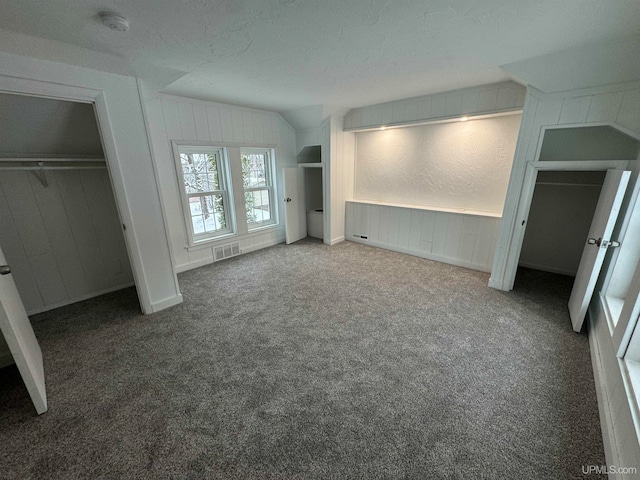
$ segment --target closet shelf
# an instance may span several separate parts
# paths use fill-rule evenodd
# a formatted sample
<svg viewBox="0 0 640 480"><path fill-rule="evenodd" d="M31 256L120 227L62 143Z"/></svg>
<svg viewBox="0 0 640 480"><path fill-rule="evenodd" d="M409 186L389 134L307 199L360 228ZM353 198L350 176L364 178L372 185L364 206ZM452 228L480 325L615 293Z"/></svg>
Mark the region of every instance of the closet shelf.
<svg viewBox="0 0 640 480"><path fill-rule="evenodd" d="M0 157L0 170L33 170L37 171L52 170L96 169L106 169L106 162L104 158L99 157L57 156L19 157Z"/></svg>
<svg viewBox="0 0 640 480"><path fill-rule="evenodd" d="M45 188L49 186L45 172L55 170L104 170L108 168L104 158L95 157L63 156L56 156L4 157L0 156L0 171L31 171L38 179Z"/></svg>

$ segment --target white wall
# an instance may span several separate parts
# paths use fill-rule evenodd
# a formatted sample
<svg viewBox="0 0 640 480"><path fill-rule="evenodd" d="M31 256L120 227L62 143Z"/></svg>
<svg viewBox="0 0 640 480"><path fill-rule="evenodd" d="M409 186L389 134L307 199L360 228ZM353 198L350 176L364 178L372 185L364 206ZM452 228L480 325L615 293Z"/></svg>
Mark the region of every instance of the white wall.
<svg viewBox="0 0 640 480"><path fill-rule="evenodd" d="M126 226L125 236L132 264L138 293L143 311L150 313L182 301L171 260L161 207L159 193L143 117L136 79L75 66L4 53L0 53L0 63L2 67L0 78L0 90L7 92L22 92L69 99L81 97L89 101L98 101L98 118L107 133L104 143L121 220Z"/></svg>
<svg viewBox="0 0 640 480"><path fill-rule="evenodd" d="M133 278L108 174L106 170L83 170L45 171L47 187L30 171L2 171L0 175L0 225L0 245L12 269L12 275L28 314L33 314L128 286L133 285Z"/></svg>
<svg viewBox="0 0 640 480"><path fill-rule="evenodd" d="M345 128L356 132L357 154L354 170L354 203L346 218L347 239L488 272L494 248L520 120L519 110L523 104L525 88L513 82L503 82L354 109L345 116ZM464 114L472 118L466 122L444 122ZM366 240L357 236L364 226L371 229ZM377 127L390 125L402 126L381 131ZM473 115L493 117L474 120Z"/></svg>
<svg viewBox="0 0 640 480"><path fill-rule="evenodd" d="M0 155L8 157L12 154L27 155L31 154L103 156L101 141L95 118L93 106L89 104L72 102L21 95L0 94Z"/></svg>
<svg viewBox="0 0 640 480"><path fill-rule="evenodd" d="M300 130L296 130L296 153L298 153L306 146L317 145L321 145L323 141L323 132L321 126L318 127Z"/></svg>
<svg viewBox="0 0 640 480"><path fill-rule="evenodd" d="M521 110L524 103L526 89L522 85L509 81L495 84L485 85L406 99L354 109L347 113L344 125L346 130L358 130L395 125L404 125L424 121L430 121L454 118L464 115L478 115L491 114L496 112L517 111Z"/></svg>
<svg viewBox="0 0 640 480"><path fill-rule="evenodd" d="M322 174L322 169L313 167L304 169L305 189L305 206L306 210L324 209L324 202Z"/></svg>
<svg viewBox="0 0 640 480"><path fill-rule="evenodd" d="M360 132L356 134L356 166L355 199L439 208L470 210L501 215L510 173L521 115L508 115L499 117L468 121Z"/></svg>
<svg viewBox="0 0 640 480"><path fill-rule="evenodd" d="M351 241L388 249L446 263L482 271L489 272L493 258L493 252L501 218L495 217L435 211L419 208L396 207L364 203L356 200L347 203L346 238Z"/></svg>
<svg viewBox="0 0 640 480"><path fill-rule="evenodd" d="M275 228L224 239L198 248L187 250L187 236L171 142L176 141L210 142L214 144L237 145L273 146L276 150L276 165L277 188L276 199L278 210L282 207L280 200L283 191L282 167L296 165L295 132L277 113L165 95L150 95L145 98L145 106L166 217L175 266L179 272L214 262L212 246L239 241L243 253L273 245L284 241L284 211L278 212L279 223Z"/></svg>
<svg viewBox="0 0 640 480"><path fill-rule="evenodd" d="M323 138L322 149L323 162L326 166L325 181L328 179L326 188L329 205L325 207L325 243L332 245L345 240L346 201L353 198L354 184L355 140L355 134L344 131L344 117L330 116L324 123L322 127Z"/></svg>
<svg viewBox="0 0 640 480"><path fill-rule="evenodd" d="M540 172L536 184L533 198L527 222L527 226L519 262L521 266L559 274L575 276L583 251L585 240L588 234L598 200L605 172Z"/></svg>

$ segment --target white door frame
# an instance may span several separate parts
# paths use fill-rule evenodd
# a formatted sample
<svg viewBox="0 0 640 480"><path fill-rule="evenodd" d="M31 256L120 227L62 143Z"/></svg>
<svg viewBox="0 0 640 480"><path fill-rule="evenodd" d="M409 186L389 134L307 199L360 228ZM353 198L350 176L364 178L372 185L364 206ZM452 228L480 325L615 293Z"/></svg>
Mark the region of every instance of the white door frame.
<svg viewBox="0 0 640 480"><path fill-rule="evenodd" d="M106 163L122 227L128 225L132 228L133 222L127 199L124 182L108 112L104 91L89 88L52 83L36 80L0 75L0 93L32 96L83 103L93 104L95 109L97 122L103 145ZM134 229L125 227L123 233L135 284L141 308L143 313L149 313L153 312L146 280L143 275L142 261L138 249L134 248L138 243L134 233Z"/></svg>
<svg viewBox="0 0 640 480"><path fill-rule="evenodd" d="M328 234L330 226L330 218L328 198L326 190L327 179L326 178L326 171L324 163L312 163L306 164L302 163L297 165L299 169L314 169L321 168L323 203L323 243L330 245L330 238ZM306 205L305 207L305 213L306 211Z"/></svg>
<svg viewBox="0 0 640 480"><path fill-rule="evenodd" d="M525 232L538 174L539 171L605 171L610 169L623 170L628 169L629 160L604 160L602 161L547 161L527 162L527 166L516 217L516 223L507 254L507 258L503 280L503 290L508 291L512 290L515 280L523 243Z"/></svg>

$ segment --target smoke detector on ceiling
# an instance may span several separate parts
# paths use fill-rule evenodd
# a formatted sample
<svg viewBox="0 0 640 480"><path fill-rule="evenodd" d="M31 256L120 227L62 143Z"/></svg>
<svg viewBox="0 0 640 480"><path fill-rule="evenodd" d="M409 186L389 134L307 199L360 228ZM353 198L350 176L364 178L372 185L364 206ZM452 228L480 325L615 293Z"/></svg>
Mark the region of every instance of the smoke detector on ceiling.
<svg viewBox="0 0 640 480"><path fill-rule="evenodd" d="M111 12L100 12L98 15L104 25L115 31L119 31L123 32L129 30L129 22L127 18L119 14Z"/></svg>

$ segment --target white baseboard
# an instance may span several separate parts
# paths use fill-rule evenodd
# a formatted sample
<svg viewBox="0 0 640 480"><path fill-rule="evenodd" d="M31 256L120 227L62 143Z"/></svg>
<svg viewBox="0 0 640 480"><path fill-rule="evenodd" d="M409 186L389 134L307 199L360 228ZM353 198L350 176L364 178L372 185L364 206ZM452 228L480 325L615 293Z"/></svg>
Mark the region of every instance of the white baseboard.
<svg viewBox="0 0 640 480"><path fill-rule="evenodd" d="M247 247L241 247L241 255L272 246L285 242L285 238L283 234L274 239ZM213 258L207 258L175 266L176 273L182 273L197 268L214 263L215 262Z"/></svg>
<svg viewBox="0 0 640 480"><path fill-rule="evenodd" d="M261 244L254 245L250 247L242 249L242 254L248 253L273 246L281 243L285 243L285 237L281 237L283 238L276 238L275 240L261 243Z"/></svg>
<svg viewBox="0 0 640 480"><path fill-rule="evenodd" d="M212 258L201 259L196 261L175 266L176 273L182 273L192 269L198 268L209 264L214 263L214 259Z"/></svg>
<svg viewBox="0 0 640 480"><path fill-rule="evenodd" d="M381 243L355 237L352 237L347 239L354 242L385 249L407 254L427 259L457 266L487 273L491 273L491 267L489 266L476 264L455 258L436 255L420 251L413 250Z"/></svg>
<svg viewBox="0 0 640 480"><path fill-rule="evenodd" d="M519 262L519 266L532 269L558 274L569 276L574 276L575 278L576 273L575 271L571 271L564 269L546 265L532 263L526 262Z"/></svg>
<svg viewBox="0 0 640 480"><path fill-rule="evenodd" d="M345 236L341 236L330 240L329 245L333 246L343 241L345 241Z"/></svg>

